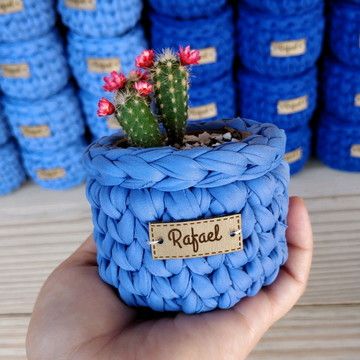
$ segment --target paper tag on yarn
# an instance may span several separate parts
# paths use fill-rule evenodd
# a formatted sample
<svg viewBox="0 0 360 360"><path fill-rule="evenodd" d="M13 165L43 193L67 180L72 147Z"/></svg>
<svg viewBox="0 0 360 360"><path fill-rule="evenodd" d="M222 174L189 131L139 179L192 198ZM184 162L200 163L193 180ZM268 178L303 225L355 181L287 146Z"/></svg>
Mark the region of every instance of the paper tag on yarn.
<svg viewBox="0 0 360 360"><path fill-rule="evenodd" d="M243 243L241 229L241 214L227 216L200 220L164 223L149 223L149 236L152 249L152 253L153 259L181 259L201 257L234 252L239 251L243 249Z"/></svg>
<svg viewBox="0 0 360 360"><path fill-rule="evenodd" d="M107 119L107 127L110 129L121 129L121 127L119 123L115 118L115 117L112 116Z"/></svg>
<svg viewBox="0 0 360 360"><path fill-rule="evenodd" d="M296 98L287 100L282 100L278 101L277 106L277 111L279 115L287 115L297 113L303 111L307 109L309 105L308 97L307 95Z"/></svg>
<svg viewBox="0 0 360 360"><path fill-rule="evenodd" d="M84 10L95 10L96 8L96 0L66 0L65 3L66 7L75 9Z"/></svg>
<svg viewBox="0 0 360 360"><path fill-rule="evenodd" d="M302 157L303 151L301 147L285 154L285 160L290 164L294 163L301 159Z"/></svg>
<svg viewBox="0 0 360 360"><path fill-rule="evenodd" d="M29 138L46 138L50 136L51 132L49 126L45 125L35 125L31 126L21 126L21 131L23 136Z"/></svg>
<svg viewBox="0 0 360 360"><path fill-rule="evenodd" d="M360 158L360 144L354 144L353 146L352 144L351 151L351 157Z"/></svg>
<svg viewBox="0 0 360 360"><path fill-rule="evenodd" d="M188 120L192 121L206 119L216 117L218 113L216 103L210 103L210 104L194 107L189 107L188 112Z"/></svg>
<svg viewBox="0 0 360 360"><path fill-rule="evenodd" d="M300 40L279 41L275 41L271 43L271 56L274 57L286 57L299 56L305 54L307 50L307 44L306 39L298 39Z"/></svg>
<svg viewBox="0 0 360 360"><path fill-rule="evenodd" d="M39 179L46 180L50 180L59 179L65 177L66 173L65 169L58 167L60 168L45 169L41 169L37 170L37 176Z"/></svg>
<svg viewBox="0 0 360 360"><path fill-rule="evenodd" d="M21 63L23 64L4 64L0 65L2 76L5 78L29 78L30 76L30 72L29 65L25 63Z"/></svg>
<svg viewBox="0 0 360 360"><path fill-rule="evenodd" d="M360 93L358 94L356 94L355 98L354 103L356 107L360 107Z"/></svg>
<svg viewBox="0 0 360 360"><path fill-rule="evenodd" d="M24 9L23 0L0 0L0 15L15 13L20 12Z"/></svg>
<svg viewBox="0 0 360 360"><path fill-rule="evenodd" d="M113 71L120 71L121 69L121 63L119 58L88 58L87 61L88 71L94 73L109 73Z"/></svg>
<svg viewBox="0 0 360 360"><path fill-rule="evenodd" d="M209 48L199 49L200 55L200 60L198 64L199 65L209 64L217 62L217 51L215 47L207 47Z"/></svg>

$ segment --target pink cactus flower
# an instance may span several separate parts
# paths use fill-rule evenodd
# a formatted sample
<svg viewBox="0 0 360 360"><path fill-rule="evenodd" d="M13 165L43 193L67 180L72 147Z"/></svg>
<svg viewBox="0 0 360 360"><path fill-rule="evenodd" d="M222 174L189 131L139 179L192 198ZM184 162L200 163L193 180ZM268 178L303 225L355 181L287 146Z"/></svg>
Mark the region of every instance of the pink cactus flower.
<svg viewBox="0 0 360 360"><path fill-rule="evenodd" d="M97 115L103 117L101 116L105 116L113 114L115 112L115 108L113 104L105 98L101 98L99 102L98 101L98 106Z"/></svg>
<svg viewBox="0 0 360 360"><path fill-rule="evenodd" d="M146 81L150 78L149 77L148 73L144 72L140 70L132 70L129 75L129 79L136 79L133 81Z"/></svg>
<svg viewBox="0 0 360 360"><path fill-rule="evenodd" d="M179 49L179 54L181 65L195 65L199 63L201 57L200 55L200 51L198 50L191 50L189 45L184 48L180 46Z"/></svg>
<svg viewBox="0 0 360 360"><path fill-rule="evenodd" d="M154 50L144 50L140 55L136 57L135 63L137 67L142 68L151 68L154 64L155 53Z"/></svg>
<svg viewBox="0 0 360 360"><path fill-rule="evenodd" d="M109 76L103 78L105 83L103 87L105 91L113 92L120 89L124 88L126 84L127 80L124 74L116 72L117 71L112 71Z"/></svg>
<svg viewBox="0 0 360 360"><path fill-rule="evenodd" d="M139 94L139 95L143 96L147 96L151 93L153 92L153 85L146 81L139 81L134 84L134 86L135 88Z"/></svg>

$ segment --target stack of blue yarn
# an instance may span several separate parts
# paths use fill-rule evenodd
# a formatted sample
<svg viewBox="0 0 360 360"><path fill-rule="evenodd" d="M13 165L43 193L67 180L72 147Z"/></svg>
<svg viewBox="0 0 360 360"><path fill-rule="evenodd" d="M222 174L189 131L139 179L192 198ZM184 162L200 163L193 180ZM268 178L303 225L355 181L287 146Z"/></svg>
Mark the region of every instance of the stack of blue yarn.
<svg viewBox="0 0 360 360"><path fill-rule="evenodd" d="M359 44L360 24L360 0L352 1L334 1L331 5L329 13L329 32L331 53L325 58L322 75L322 93L323 109L318 129L317 144L317 155L327 165L337 169L349 171L360 171L360 48Z"/></svg>
<svg viewBox="0 0 360 360"><path fill-rule="evenodd" d="M316 106L317 96L317 72L315 64L321 52L324 28L323 5L323 0L268 0L264 1L256 0L242 0L238 7L237 34L237 49L242 65L237 75L239 97L238 101L240 116L264 122L271 122L286 130L288 139L286 159L289 163L292 175L301 170L309 158L311 146L309 124Z"/></svg>
<svg viewBox="0 0 360 360"><path fill-rule="evenodd" d="M102 90L103 77L112 71L120 71L126 74L134 68L134 58L147 47L143 29L139 23L143 6L142 0L95 0L89 1L67 0L59 0L58 6L63 22L70 30L68 34L68 49L69 63L73 73L81 89L79 93L87 123L94 138L98 138L119 131L120 127L112 118L99 118L96 113L98 100L102 97L107 97L112 94L106 93Z"/></svg>
<svg viewBox="0 0 360 360"><path fill-rule="evenodd" d="M80 157L84 144L83 136L84 128L80 107L73 89L69 83L69 73L62 40L54 26L56 18L53 0L23 0L5 2L0 11L0 86L5 95L3 99L5 113L9 122L12 132L20 144L24 164L27 172L34 181L43 187L55 189L64 189L81 183L84 179L85 174L80 161ZM79 156L71 156L75 149L79 152Z"/></svg>
<svg viewBox="0 0 360 360"><path fill-rule="evenodd" d="M193 49L200 50L201 57L200 64L193 66L191 73L190 104L189 109L189 123L202 123L219 118L233 118L235 114L234 83L232 74L234 55L234 39L233 12L226 0L191 0L187 1L167 0L149 0L152 10L150 14L152 47L159 52L166 48L171 48L177 52L180 46L184 47L188 45Z"/></svg>

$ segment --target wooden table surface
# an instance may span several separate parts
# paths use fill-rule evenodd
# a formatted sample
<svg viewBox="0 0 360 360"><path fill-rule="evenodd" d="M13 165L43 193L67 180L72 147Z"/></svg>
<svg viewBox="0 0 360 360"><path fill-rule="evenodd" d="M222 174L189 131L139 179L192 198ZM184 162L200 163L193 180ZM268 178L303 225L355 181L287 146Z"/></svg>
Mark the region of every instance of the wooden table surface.
<svg viewBox="0 0 360 360"><path fill-rule="evenodd" d="M292 179L291 186L291 194L304 197L311 214L315 238L315 247L314 258L310 280L307 291L296 307L282 320L271 329L249 358L254 360L325 359L353 360L360 359L360 174L342 173L328 169L316 162L311 162L303 172ZM26 359L24 344L27 326L35 299L41 285L53 268L69 255L91 232L91 223L88 206L84 196L84 188L80 187L64 192L55 192L41 189L32 184L28 184L20 190L6 197L0 198L0 360L21 360Z"/></svg>

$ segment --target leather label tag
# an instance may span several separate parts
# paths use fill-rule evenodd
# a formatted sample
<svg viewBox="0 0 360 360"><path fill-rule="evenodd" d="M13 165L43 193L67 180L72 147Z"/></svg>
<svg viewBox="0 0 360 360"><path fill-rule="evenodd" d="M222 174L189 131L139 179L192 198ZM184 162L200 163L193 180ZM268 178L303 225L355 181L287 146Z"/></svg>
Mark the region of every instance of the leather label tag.
<svg viewBox="0 0 360 360"><path fill-rule="evenodd" d="M360 158L360 144L354 144L353 146L352 144L351 151L351 157L358 158Z"/></svg>
<svg viewBox="0 0 360 360"><path fill-rule="evenodd" d="M200 55L201 57L198 65L201 65L215 63L217 62L217 51L215 47L207 47L209 48L199 49Z"/></svg>
<svg viewBox="0 0 360 360"><path fill-rule="evenodd" d="M60 168L46 169L41 169L37 170L37 176L39 179L46 180L50 180L59 179L65 177L66 173L65 169L58 167Z"/></svg>
<svg viewBox="0 0 360 360"><path fill-rule="evenodd" d="M2 74L3 77L8 78L29 78L30 76L30 72L28 64L24 63L22 64L4 64L0 65Z"/></svg>
<svg viewBox="0 0 360 360"><path fill-rule="evenodd" d="M360 107L360 93L358 94L356 94L355 97L354 103L356 107Z"/></svg>
<svg viewBox="0 0 360 360"><path fill-rule="evenodd" d="M96 0L66 0L65 3L66 7L81 10L95 10L96 8Z"/></svg>
<svg viewBox="0 0 360 360"><path fill-rule="evenodd" d="M31 126L21 126L21 131L23 136L29 138L46 138L50 136L51 134L50 128L46 125L35 125Z"/></svg>
<svg viewBox="0 0 360 360"><path fill-rule="evenodd" d="M88 71L92 73L109 73L113 71L120 71L121 69L120 59L118 58L88 58L87 61Z"/></svg>
<svg viewBox="0 0 360 360"><path fill-rule="evenodd" d="M188 120L192 121L205 119L215 117L217 116L217 107L215 103L210 103L210 104L194 107L189 107L188 112Z"/></svg>
<svg viewBox="0 0 360 360"><path fill-rule="evenodd" d="M200 220L165 223L149 223L149 236L152 249L152 253L153 259L182 259L202 257L239 251L243 249L243 243L241 231L241 214L227 216Z"/></svg>
<svg viewBox="0 0 360 360"><path fill-rule="evenodd" d="M2 15L20 12L24 9L23 0L0 0L0 15Z"/></svg>
<svg viewBox="0 0 360 360"><path fill-rule="evenodd" d="M303 154L302 148L298 148L294 150L285 154L285 160L290 164L294 163L302 158L302 152Z"/></svg>
<svg viewBox="0 0 360 360"><path fill-rule="evenodd" d="M271 47L270 48L272 57L286 57L299 56L305 54L307 50L307 44L306 39L298 39L300 40L279 41L275 41L271 43Z"/></svg>
<svg viewBox="0 0 360 360"><path fill-rule="evenodd" d="M296 98L287 100L282 100L278 101L277 106L277 111L279 115L287 115L297 113L303 111L307 109L309 105L308 101L308 97L307 95Z"/></svg>

